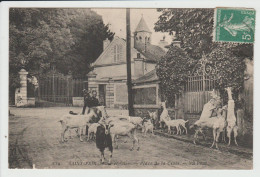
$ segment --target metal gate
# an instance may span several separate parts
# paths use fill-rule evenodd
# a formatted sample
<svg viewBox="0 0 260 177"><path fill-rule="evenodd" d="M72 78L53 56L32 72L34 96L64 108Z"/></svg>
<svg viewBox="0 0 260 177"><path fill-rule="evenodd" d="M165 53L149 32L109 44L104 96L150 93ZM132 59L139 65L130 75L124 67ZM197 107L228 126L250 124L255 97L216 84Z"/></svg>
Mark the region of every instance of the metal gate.
<svg viewBox="0 0 260 177"><path fill-rule="evenodd" d="M200 59L193 70L189 73L189 77L187 82L185 86L185 91L183 96L184 102L184 111L187 113L191 113L191 114L195 113L199 113L202 111L204 104L208 102L211 98L210 93L215 87L216 81L216 71L214 68L212 63L206 59L207 58L203 55L202 59Z"/></svg>
<svg viewBox="0 0 260 177"><path fill-rule="evenodd" d="M81 97L83 96L82 89L87 89L88 83L82 79L73 79L71 75L69 75L65 76L59 73L53 72L52 72L45 77L40 79L39 83L38 94L37 96L39 101L40 100L56 103L72 104L72 98L75 97Z"/></svg>

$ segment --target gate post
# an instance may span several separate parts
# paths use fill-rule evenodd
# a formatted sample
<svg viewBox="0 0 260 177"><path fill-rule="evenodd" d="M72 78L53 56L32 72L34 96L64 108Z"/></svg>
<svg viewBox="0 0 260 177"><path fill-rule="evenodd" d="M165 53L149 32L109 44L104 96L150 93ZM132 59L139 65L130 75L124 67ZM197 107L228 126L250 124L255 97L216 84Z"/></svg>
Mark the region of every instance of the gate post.
<svg viewBox="0 0 260 177"><path fill-rule="evenodd" d="M16 106L18 107L27 105L27 77L28 73L25 69L21 69L19 73L20 77L20 85L21 85L16 94L16 101L17 99Z"/></svg>

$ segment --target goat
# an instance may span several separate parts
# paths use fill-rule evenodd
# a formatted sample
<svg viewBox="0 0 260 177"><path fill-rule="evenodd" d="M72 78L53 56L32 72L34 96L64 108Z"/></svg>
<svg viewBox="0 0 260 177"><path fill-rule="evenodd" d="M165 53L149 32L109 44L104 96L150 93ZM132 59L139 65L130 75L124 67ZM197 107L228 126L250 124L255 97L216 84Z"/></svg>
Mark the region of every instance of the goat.
<svg viewBox="0 0 260 177"><path fill-rule="evenodd" d="M87 141L91 140L90 139L91 136L92 140L94 138L96 138L97 127L101 124L98 123L93 123L92 125L91 123L88 129L88 137Z"/></svg>
<svg viewBox="0 0 260 177"><path fill-rule="evenodd" d="M224 89L227 91L228 95L228 104L227 121L227 136L229 139L228 146L230 146L231 140L231 134L233 131L234 135L234 140L236 145L238 146L236 139L238 134L238 127L236 123L236 117L234 111L235 104L233 99L232 96L232 88L229 87Z"/></svg>
<svg viewBox="0 0 260 177"><path fill-rule="evenodd" d="M111 127L113 127L113 125L103 124L99 124L98 128L97 126L96 139L96 146L99 150L101 154L100 160L102 164L103 164L105 160L104 153L105 148L108 148L110 152L110 154L108 163L110 166L113 152L113 147L112 138L110 132Z"/></svg>
<svg viewBox="0 0 260 177"><path fill-rule="evenodd" d="M185 125L188 121L187 119L186 121L182 119L177 119L174 121L178 122L180 129L182 126L185 130L186 132L186 136L188 134L187 131L187 129ZM181 132L181 131L180 130L180 132Z"/></svg>
<svg viewBox="0 0 260 177"><path fill-rule="evenodd" d="M208 121L212 115L212 114L215 109L220 103L220 97L216 95L214 88L212 92L210 92L210 93L212 97L203 107L203 109L200 117L191 127L190 125L191 130L193 128L195 128L194 140L193 141L195 145L196 143L196 139L198 138L198 134L200 133L204 136L203 137L205 141L206 137L204 133L203 134L203 129L209 127L207 126L211 127L211 122L209 121L208 123Z"/></svg>
<svg viewBox="0 0 260 177"><path fill-rule="evenodd" d="M128 116L128 118L129 122L134 124L138 127L144 128L143 127L143 119L140 117Z"/></svg>
<svg viewBox="0 0 260 177"><path fill-rule="evenodd" d="M203 136L205 140L205 134L201 131L206 128L211 128L213 129L215 122L218 122L219 121L219 117L223 115L221 115L221 110L223 109L219 108L218 107L217 116L215 117L213 117L206 119L199 120L195 122L193 126L197 129L195 131L193 143L196 144L196 141L198 137L198 133L200 132L204 135Z"/></svg>
<svg viewBox="0 0 260 177"><path fill-rule="evenodd" d="M135 124L137 127L141 127L142 129L143 125L142 125L143 123L143 119L141 117L127 116L119 115L121 116L117 116L109 117L108 119L104 120L108 123L112 121L116 121L114 122L120 121L124 121L128 120L128 122Z"/></svg>
<svg viewBox="0 0 260 177"><path fill-rule="evenodd" d="M218 140L221 132L223 132L227 125L226 119L227 113L227 106L223 106L223 107L218 109L219 112L221 112L222 110L222 115L219 113L218 116L218 120L217 118L213 124L213 137L214 139L212 144L210 148L214 147L215 144L217 150L218 148Z"/></svg>
<svg viewBox="0 0 260 177"><path fill-rule="evenodd" d="M137 143L137 150L141 149L140 148L139 144L139 140L136 135L136 127L138 126L133 124L133 123L125 121L114 121L109 124L114 126L110 128L110 132L112 139L115 144L115 148L117 149L118 148L118 144L116 138L117 135L125 135L132 139L133 143L132 148L129 150L133 150L134 148L135 143Z"/></svg>
<svg viewBox="0 0 260 177"><path fill-rule="evenodd" d="M151 131L152 134L155 134L153 132L154 126L151 120L152 119L148 119L147 121L143 123L143 130L142 131L145 135L146 137L147 132L150 131Z"/></svg>
<svg viewBox="0 0 260 177"><path fill-rule="evenodd" d="M149 116L152 121L153 125L157 128L157 127L159 123L158 115L156 111L152 112L148 111Z"/></svg>
<svg viewBox="0 0 260 177"><path fill-rule="evenodd" d="M79 129L79 135L81 143L83 141L82 138L83 129L92 119L95 113L93 112L95 111L91 111L89 114L85 115L77 115L67 114L63 116L62 117L59 121L61 123L62 127L61 137L61 141L64 142L64 136L65 132L69 129L73 129L75 128Z"/></svg>
<svg viewBox="0 0 260 177"><path fill-rule="evenodd" d="M165 121L163 120L171 120L169 115L168 112L167 108L166 107L166 100L165 102L161 102L161 106L163 107L163 111L160 116L160 121L159 119L160 127L162 127L163 128L161 123Z"/></svg>
<svg viewBox="0 0 260 177"><path fill-rule="evenodd" d="M177 130L176 134L178 135L180 132L179 122L175 120L167 120L165 119L164 121L166 125L168 128L168 133L171 134L171 126L172 128L176 127Z"/></svg>
<svg viewBox="0 0 260 177"><path fill-rule="evenodd" d="M161 106L163 107L163 111L160 116L160 124L161 122L165 122L165 123L168 128L168 133L171 133L171 127L176 127L177 131L176 134L179 134L180 132L179 121L173 120L171 120L170 115L169 117L168 111L166 107L166 100L165 102L161 102Z"/></svg>

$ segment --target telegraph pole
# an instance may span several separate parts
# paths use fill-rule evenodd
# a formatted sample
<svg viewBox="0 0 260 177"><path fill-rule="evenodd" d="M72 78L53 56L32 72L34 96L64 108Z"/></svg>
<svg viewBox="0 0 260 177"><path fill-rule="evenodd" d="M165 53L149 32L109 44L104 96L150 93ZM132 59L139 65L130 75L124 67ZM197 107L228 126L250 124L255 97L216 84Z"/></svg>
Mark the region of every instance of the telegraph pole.
<svg viewBox="0 0 260 177"><path fill-rule="evenodd" d="M133 101L132 83L131 76L131 39L130 22L130 8L127 8L126 11L126 42L127 40L126 51L127 69L127 77L128 95L128 104L129 116L134 116Z"/></svg>

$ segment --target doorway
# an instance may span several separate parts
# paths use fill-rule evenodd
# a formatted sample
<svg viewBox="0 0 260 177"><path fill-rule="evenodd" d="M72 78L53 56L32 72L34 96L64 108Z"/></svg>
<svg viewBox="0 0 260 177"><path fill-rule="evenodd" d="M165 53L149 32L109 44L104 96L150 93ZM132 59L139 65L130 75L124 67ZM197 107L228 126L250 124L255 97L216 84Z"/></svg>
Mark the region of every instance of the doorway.
<svg viewBox="0 0 260 177"><path fill-rule="evenodd" d="M104 84L99 84L99 100L100 104L106 106L106 85Z"/></svg>

